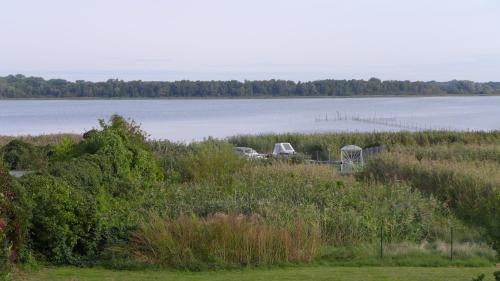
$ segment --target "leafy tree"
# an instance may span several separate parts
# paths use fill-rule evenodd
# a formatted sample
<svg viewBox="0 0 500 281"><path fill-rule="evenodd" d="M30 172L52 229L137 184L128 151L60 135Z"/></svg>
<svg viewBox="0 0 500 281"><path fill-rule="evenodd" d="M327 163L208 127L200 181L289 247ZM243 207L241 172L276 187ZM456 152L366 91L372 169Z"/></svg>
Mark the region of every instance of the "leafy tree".
<svg viewBox="0 0 500 281"><path fill-rule="evenodd" d="M10 75L5 77L0 77L0 98L37 98L94 97L105 97L109 98L122 97L146 97L150 98L169 97L231 97L282 96L355 96L378 95L433 95L448 94L452 95L479 94L500 94L500 82L474 83L476 82L454 80L446 82L398 81L382 81L376 78L372 78L368 80L335 80L331 79L306 82L298 82L282 80L241 81L189 81L159 82L131 81L127 82L115 79L111 79L105 82L93 82L81 81L71 82L60 79L47 80L36 77L26 77L22 75Z"/></svg>

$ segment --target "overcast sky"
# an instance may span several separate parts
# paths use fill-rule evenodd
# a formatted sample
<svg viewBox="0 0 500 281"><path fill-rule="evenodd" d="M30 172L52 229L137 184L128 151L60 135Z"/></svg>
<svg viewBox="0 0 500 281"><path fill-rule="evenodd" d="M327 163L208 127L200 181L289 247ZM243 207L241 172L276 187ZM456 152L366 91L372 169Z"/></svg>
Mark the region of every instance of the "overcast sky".
<svg viewBox="0 0 500 281"><path fill-rule="evenodd" d="M437 80L465 79L479 81L500 81L500 0L165 0L0 0L0 76L19 73L50 78L105 80L109 78L152 80L272 79L311 80L328 78L343 79L378 77L382 79Z"/></svg>

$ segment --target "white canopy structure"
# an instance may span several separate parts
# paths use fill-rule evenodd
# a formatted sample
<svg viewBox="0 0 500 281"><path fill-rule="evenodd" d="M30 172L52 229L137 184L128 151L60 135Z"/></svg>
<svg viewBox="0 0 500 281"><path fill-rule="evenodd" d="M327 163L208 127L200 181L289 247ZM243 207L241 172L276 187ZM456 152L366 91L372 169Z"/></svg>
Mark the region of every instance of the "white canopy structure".
<svg viewBox="0 0 500 281"><path fill-rule="evenodd" d="M341 148L341 173L352 173L360 170L363 166L364 161L363 158L363 149L357 146L353 145L348 145Z"/></svg>
<svg viewBox="0 0 500 281"><path fill-rule="evenodd" d="M293 148L290 143L276 143L273 150L273 155L277 156L280 155L291 155L296 154L295 150Z"/></svg>

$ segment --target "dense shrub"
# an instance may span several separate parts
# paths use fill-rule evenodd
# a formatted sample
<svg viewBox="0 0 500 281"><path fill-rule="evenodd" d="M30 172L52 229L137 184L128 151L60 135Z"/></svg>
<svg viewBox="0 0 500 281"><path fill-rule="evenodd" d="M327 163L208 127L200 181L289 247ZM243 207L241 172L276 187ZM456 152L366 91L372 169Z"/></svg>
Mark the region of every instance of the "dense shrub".
<svg viewBox="0 0 500 281"><path fill-rule="evenodd" d="M14 170L18 170L41 169L47 165L47 159L46 152L44 148L38 147L22 141L22 140L15 139L10 142L0 149L0 155L2 156L2 160L7 164L7 168Z"/></svg>
<svg viewBox="0 0 500 281"><path fill-rule="evenodd" d="M494 275L495 279L495 281L500 281L500 271L495 271L493 275Z"/></svg>
<svg viewBox="0 0 500 281"><path fill-rule="evenodd" d="M113 116L109 123L101 122L102 130L95 130L85 136L79 144L69 140L63 140L53 148L48 168L42 173L25 176L22 180L23 186L27 189L33 208L33 218L30 230L30 237L33 248L40 257L54 263L79 264L94 263L102 251L108 244L127 237L129 229L136 225L140 208L149 208L149 200L154 197L151 189L161 184L163 177L162 171L145 142L145 137L134 123L129 123L119 116Z"/></svg>
<svg viewBox="0 0 500 281"><path fill-rule="evenodd" d="M52 176L36 175L29 175L23 180L23 184L30 196L33 206L33 217L30 229L31 239L33 248L51 262L60 263L76 263L79 256L86 255L84 238L90 230L96 226L96 220L92 216L92 206L86 202L84 194L78 190L71 187L64 181L58 178Z"/></svg>
<svg viewBox="0 0 500 281"><path fill-rule="evenodd" d="M4 267L10 262L14 262L22 258L26 253L27 235L27 231L30 218L30 206L26 199L26 193L23 189L9 174L5 166L0 161L0 263L0 267Z"/></svg>

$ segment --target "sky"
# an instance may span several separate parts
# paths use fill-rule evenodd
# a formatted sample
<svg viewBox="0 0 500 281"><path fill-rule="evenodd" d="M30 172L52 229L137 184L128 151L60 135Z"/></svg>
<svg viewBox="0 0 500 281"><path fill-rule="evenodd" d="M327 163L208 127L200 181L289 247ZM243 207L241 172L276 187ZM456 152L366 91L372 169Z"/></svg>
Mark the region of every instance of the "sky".
<svg viewBox="0 0 500 281"><path fill-rule="evenodd" d="M375 77L385 80L428 80L445 81L455 79L479 81L500 81L500 0L242 0L0 0L0 76L19 73L47 78L100 81L109 79L138 80L231 80L288 79L298 81L325 79L367 79Z"/></svg>

